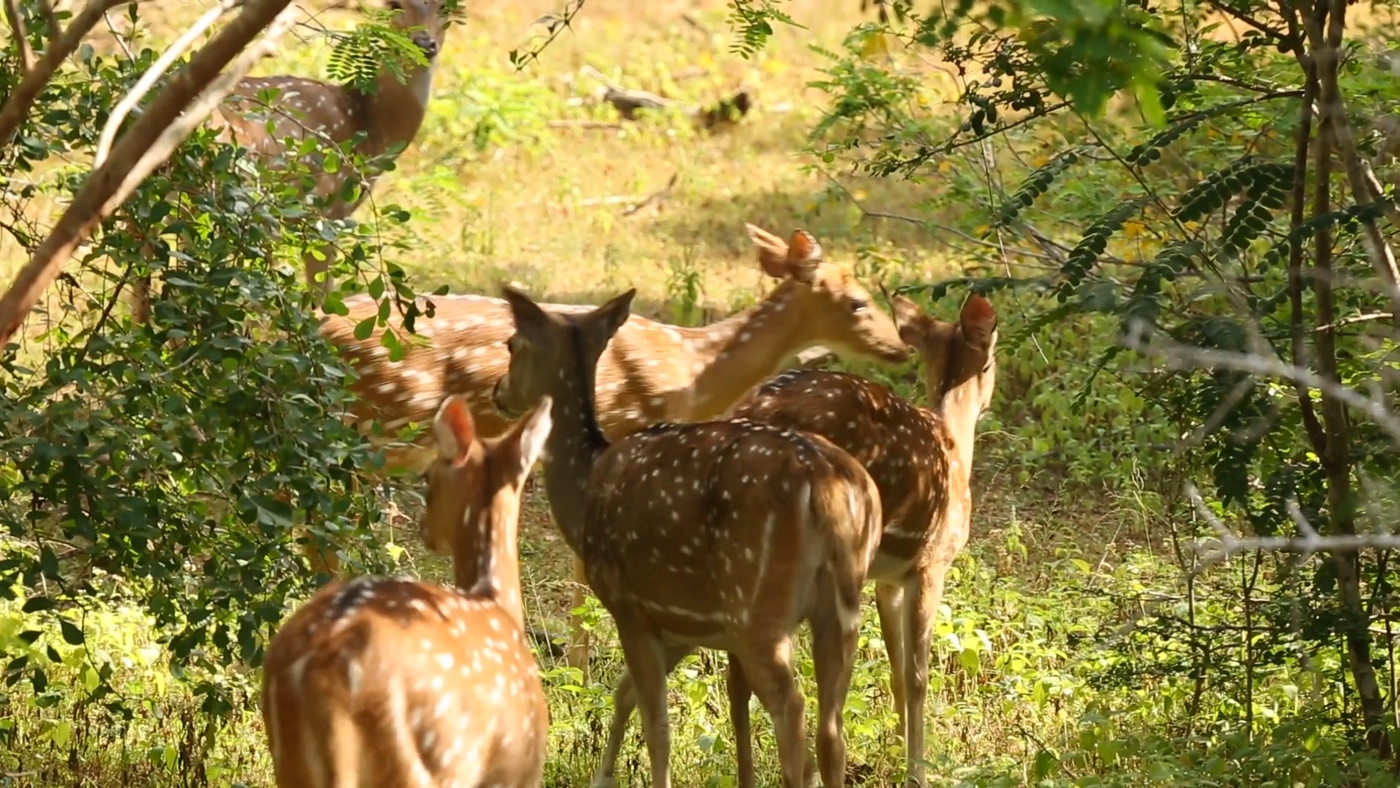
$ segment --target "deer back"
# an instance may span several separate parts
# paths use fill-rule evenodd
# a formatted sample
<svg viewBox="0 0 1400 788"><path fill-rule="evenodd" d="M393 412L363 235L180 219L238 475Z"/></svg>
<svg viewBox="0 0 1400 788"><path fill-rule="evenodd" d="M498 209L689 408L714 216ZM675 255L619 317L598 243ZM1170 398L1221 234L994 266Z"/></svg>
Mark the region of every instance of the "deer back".
<svg viewBox="0 0 1400 788"><path fill-rule="evenodd" d="M882 505L883 534L880 546L881 558L907 564L923 552L930 541L945 542L954 553L967 541L966 527L942 517L952 499L968 495L967 487L950 473L953 456L951 438L939 419L894 394L885 386L850 374L819 370L793 370L768 380L734 411L734 416L785 428L817 433L846 451L864 467L876 484Z"/></svg>
<svg viewBox="0 0 1400 788"><path fill-rule="evenodd" d="M362 578L325 586L282 626L269 648L265 661L262 706L279 788L331 784L337 775L359 775L361 785L450 784L474 785L491 775L504 782L519 768L500 765L500 753L523 765L542 763L548 714L533 657L509 613L489 599L473 598L457 590L400 579Z"/></svg>
<svg viewBox="0 0 1400 788"><path fill-rule="evenodd" d="M878 541L880 517L878 494L866 471L847 454L820 437L743 420L651 426L616 443L598 458L589 478L581 551L590 585L614 614L644 616L660 629L685 636L689 641L721 648L738 631L789 632L810 608L817 571L834 572L852 613L857 607L866 565Z"/></svg>

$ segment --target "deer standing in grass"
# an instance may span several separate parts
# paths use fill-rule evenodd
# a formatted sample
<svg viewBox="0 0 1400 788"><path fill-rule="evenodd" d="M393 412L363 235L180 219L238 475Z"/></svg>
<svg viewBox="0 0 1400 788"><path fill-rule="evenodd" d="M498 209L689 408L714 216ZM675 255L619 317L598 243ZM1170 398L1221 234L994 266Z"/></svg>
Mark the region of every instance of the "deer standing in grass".
<svg viewBox="0 0 1400 788"><path fill-rule="evenodd" d="M289 149L295 151L303 139L316 138L323 144L343 145L362 132L366 135L354 150L367 158L380 156L396 146L411 144L424 119L432 85L436 57L445 38L444 0L387 0L394 28L407 34L423 53L428 65L411 64L403 69L403 80L387 66L380 69L374 93L365 93L358 88L288 75L247 78L241 81L210 122L224 140L245 146L270 169L284 168ZM313 210L328 220L348 218L368 197L379 171L360 172L344 163L328 172L320 152L304 157L314 182L308 195L317 201ZM311 251L303 256L307 286L327 293L332 285L326 273L335 248L326 245L319 260ZM134 320L141 324L150 320L150 276L145 276L134 283ZM361 187L353 200L344 199L347 181L361 180ZM258 95L270 91L276 94L269 106Z"/></svg>
<svg viewBox="0 0 1400 788"><path fill-rule="evenodd" d="M605 438L615 440L658 421L697 421L718 417L802 350L822 344L848 357L868 357L895 364L910 354L891 318L873 305L871 295L846 269L823 259L821 247L809 233L797 229L788 242L750 223L746 227L764 272L782 282L757 306L707 327L685 329L630 315L601 355L594 394L595 411ZM358 373L352 414L365 432L375 420L390 434L411 421L424 423L435 404L450 392L468 398L482 433L491 435L505 424L490 405L491 391L505 373L509 362L504 341L515 331L506 300L476 295L434 297L435 317L417 319L416 328L431 344L409 348L404 359L392 364L380 340L382 329L361 342L353 337L354 324L377 311L376 302L355 297L346 300L349 316L330 316L322 326L322 333L343 351ZM577 618L572 618L568 663L586 671L589 658L588 635ZM420 444L387 446L390 465L418 468L426 451ZM575 562L573 608L583 605L583 569ZM552 312L583 314L593 307L546 304Z"/></svg>
<svg viewBox="0 0 1400 788"><path fill-rule="evenodd" d="M845 751L841 717L853 666L865 573L879 541L881 508L874 482L857 461L821 437L744 420L654 425L611 444L602 433L594 411L594 372L606 345L627 319L634 289L585 314L550 313L517 291L505 289L516 329L509 339L510 365L494 389L492 400L504 414L519 413L549 396L554 407L544 482L555 520L570 548L582 559L588 583L615 621L627 668L616 690L605 766L593 779L594 788L616 785L611 766L633 708L640 710L654 788L670 788L666 677L679 661L699 647L724 649L742 664L747 681L773 718L784 787L801 786L807 761L803 699L797 687L792 660L794 631L805 620L811 625L818 694L817 762L826 788L844 785Z"/></svg>
<svg viewBox="0 0 1400 788"><path fill-rule="evenodd" d="M855 457L874 478L881 500L885 527L868 577L876 581L878 617L891 664L891 686L905 741L908 783L924 786L924 707L927 692L932 623L942 597L947 569L969 537L972 468L976 422L991 402L995 381L996 312L988 300L973 293L963 304L958 322L952 324L923 314L911 300L897 296L891 302L904 340L917 351L924 364L930 409L915 407L881 385L847 374L824 371L792 371L768 381L731 414L782 428L820 434ZM751 745L748 732L748 691L743 660L731 660L727 679L738 752L740 786L753 786Z"/></svg>
<svg viewBox="0 0 1400 788"><path fill-rule="evenodd" d="M445 399L432 424L439 452L427 474L427 505L419 526L430 548L452 554L456 588L398 579L366 578L328 584L286 621L268 648L261 705L279 788L347 788L351 786L432 786L533 788L541 783L547 741L548 711L534 658L525 641L517 549L519 505L523 484L550 434L552 404L547 398L501 437L482 442L476 434L471 413L461 398Z"/></svg>

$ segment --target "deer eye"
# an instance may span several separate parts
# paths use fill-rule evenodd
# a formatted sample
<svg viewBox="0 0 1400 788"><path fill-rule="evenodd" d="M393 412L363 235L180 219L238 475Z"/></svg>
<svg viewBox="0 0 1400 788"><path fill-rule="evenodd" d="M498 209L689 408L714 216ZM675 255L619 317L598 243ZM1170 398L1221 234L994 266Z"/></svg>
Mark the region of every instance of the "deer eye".
<svg viewBox="0 0 1400 788"><path fill-rule="evenodd" d="M401 0L388 0L388 8L393 11L403 11L403 6Z"/></svg>
<svg viewBox="0 0 1400 788"><path fill-rule="evenodd" d="M868 301L860 298L852 298L849 302L849 307L852 313L861 313L868 308Z"/></svg>

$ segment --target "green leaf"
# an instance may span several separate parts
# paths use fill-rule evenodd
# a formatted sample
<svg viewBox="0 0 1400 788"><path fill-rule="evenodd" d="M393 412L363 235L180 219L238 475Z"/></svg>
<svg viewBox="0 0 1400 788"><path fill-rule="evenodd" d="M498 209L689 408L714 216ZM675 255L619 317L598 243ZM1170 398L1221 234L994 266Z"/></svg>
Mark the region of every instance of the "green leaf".
<svg viewBox="0 0 1400 788"><path fill-rule="evenodd" d="M49 738L53 745L60 749L66 748L72 738L73 730L73 723L68 720L58 720L49 731Z"/></svg>
<svg viewBox="0 0 1400 788"><path fill-rule="evenodd" d="M77 625L64 618L59 618L61 633L64 641L71 645L77 646L82 645L85 641L84 633Z"/></svg>
<svg viewBox="0 0 1400 788"><path fill-rule="evenodd" d="M359 321L356 325L353 331L354 338L359 341L365 341L371 336L374 330L377 320L376 316L370 316Z"/></svg>
<svg viewBox="0 0 1400 788"><path fill-rule="evenodd" d="M971 675L977 675L980 669L980 655L978 650L974 648L963 648L958 655L958 660L960 665L965 671Z"/></svg>

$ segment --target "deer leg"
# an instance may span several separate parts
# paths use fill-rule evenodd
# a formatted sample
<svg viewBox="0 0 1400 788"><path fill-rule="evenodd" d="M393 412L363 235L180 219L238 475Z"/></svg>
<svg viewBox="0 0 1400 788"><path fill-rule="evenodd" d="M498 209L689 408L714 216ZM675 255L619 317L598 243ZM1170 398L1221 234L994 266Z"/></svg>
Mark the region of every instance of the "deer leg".
<svg viewBox="0 0 1400 788"><path fill-rule="evenodd" d="M589 633L583 626L582 617L570 611L570 624L569 647L566 657L566 664L583 672L585 684L588 679L588 671L591 654ZM573 563L573 572L575 584L570 597L571 611L584 605L586 582L582 560L575 557Z"/></svg>
<svg viewBox="0 0 1400 788"><path fill-rule="evenodd" d="M899 720L899 735L907 741L908 721L907 696L905 678L906 647L904 625L904 587L900 585L876 582L876 605L879 624L890 664L890 686Z"/></svg>
<svg viewBox="0 0 1400 788"><path fill-rule="evenodd" d="M727 657L726 687L730 709L731 724L734 732L734 744L737 762L737 788L754 788L756 784L753 764L751 723L749 709L749 701L752 691L743 672L741 661L736 654L729 653Z"/></svg>
<svg viewBox="0 0 1400 788"><path fill-rule="evenodd" d="M824 788L838 788L844 785L847 755L842 729L842 714L849 690L858 640L859 616L843 621L843 615L834 606L821 611L810 619L812 630L812 649L818 695L817 759Z"/></svg>
<svg viewBox="0 0 1400 788"><path fill-rule="evenodd" d="M616 785L615 775L616 763L630 717L637 704L635 685L629 670L624 668L614 693L614 715L610 725L608 741L601 761L591 784L591 788L611 788ZM694 651L690 647L668 647L665 653L666 666L665 675L669 674L681 660Z"/></svg>
<svg viewBox="0 0 1400 788"><path fill-rule="evenodd" d="M932 626L943 592L947 566L922 566L906 581L906 630L909 640L906 656L906 685L908 693L907 710L908 717L906 742L908 785L922 787L925 783L924 749L925 741L924 710L928 684Z"/></svg>
<svg viewBox="0 0 1400 788"><path fill-rule="evenodd" d="M666 678L675 665L694 649L687 647L665 647L652 633L635 631L633 627L619 620L618 630L626 665L614 695L614 709L607 748L589 788L612 788L616 785L615 764L627 723L634 708L638 710L642 719L644 738L651 762L652 786L659 788L670 788L669 765L669 726L666 707Z"/></svg>
<svg viewBox="0 0 1400 788"><path fill-rule="evenodd" d="M800 788L804 782L804 774L807 762L803 698L797 687L792 662L792 643L790 635L779 642L766 647L746 648L740 655L743 673L749 685L772 716L784 788Z"/></svg>

